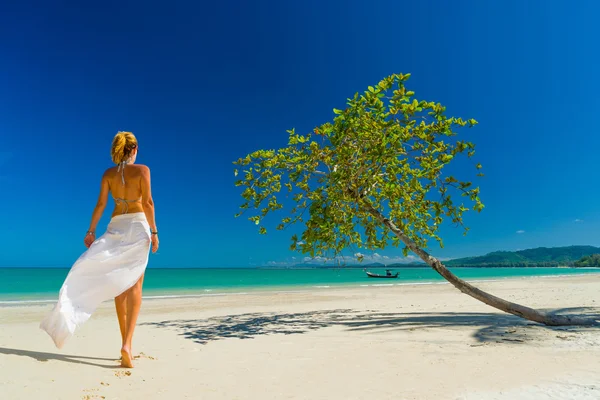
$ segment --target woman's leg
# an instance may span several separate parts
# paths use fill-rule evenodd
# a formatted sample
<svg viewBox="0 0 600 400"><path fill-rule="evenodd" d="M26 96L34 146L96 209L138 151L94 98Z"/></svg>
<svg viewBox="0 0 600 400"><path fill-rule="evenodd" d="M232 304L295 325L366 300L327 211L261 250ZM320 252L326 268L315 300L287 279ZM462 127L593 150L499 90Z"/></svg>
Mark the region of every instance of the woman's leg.
<svg viewBox="0 0 600 400"><path fill-rule="evenodd" d="M126 303L128 291L126 291L115 298L115 305L119 326L122 339L122 345L125 341L126 331L126 311L127 313Z"/></svg>
<svg viewBox="0 0 600 400"><path fill-rule="evenodd" d="M132 339L142 300L142 288L144 275L142 275L136 284L127 291L126 306L126 316L127 314L126 322L125 337L121 351L122 359L121 365L132 369L133 365L132 363L133 357L131 350Z"/></svg>

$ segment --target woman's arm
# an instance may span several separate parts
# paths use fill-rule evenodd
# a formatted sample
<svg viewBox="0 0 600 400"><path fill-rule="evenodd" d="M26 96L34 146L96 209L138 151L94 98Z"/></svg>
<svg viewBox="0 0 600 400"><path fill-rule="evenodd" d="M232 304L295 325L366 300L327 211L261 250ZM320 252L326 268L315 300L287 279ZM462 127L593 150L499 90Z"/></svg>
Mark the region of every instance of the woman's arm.
<svg viewBox="0 0 600 400"><path fill-rule="evenodd" d="M145 214L149 225L152 231L156 231L157 229L156 225L155 218L154 204L151 191L151 182L150 171L147 166L142 166L141 181L142 203Z"/></svg>
<svg viewBox="0 0 600 400"><path fill-rule="evenodd" d="M109 190L109 183L107 175L107 171L102 175L100 193L96 205L93 211L90 225L85 237L83 241L88 248L95 239L95 233L96 227L106 207Z"/></svg>
<svg viewBox="0 0 600 400"><path fill-rule="evenodd" d="M145 215L151 230L153 233L151 234L152 244L152 252L157 252L159 243L158 238L157 228L155 220L155 211L154 204L151 191L151 184L150 171L147 166L142 166L141 183L142 199L142 203Z"/></svg>

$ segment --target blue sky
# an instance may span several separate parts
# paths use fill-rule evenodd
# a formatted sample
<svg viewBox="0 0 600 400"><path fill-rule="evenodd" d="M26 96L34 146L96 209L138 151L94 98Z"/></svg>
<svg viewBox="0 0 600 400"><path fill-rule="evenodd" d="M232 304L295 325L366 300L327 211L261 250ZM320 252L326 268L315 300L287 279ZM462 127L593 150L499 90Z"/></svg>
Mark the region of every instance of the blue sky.
<svg viewBox="0 0 600 400"><path fill-rule="evenodd" d="M110 141L118 130L133 130L140 142L138 162L151 166L161 249L149 262L152 267L245 266L300 261L303 256L288 251L290 231L259 235L251 222L233 217L242 199L234 181L232 161L256 149L284 146L289 128L306 131L332 118L332 108L342 108L346 98L393 73L412 73L408 86L420 99L443 102L451 115L477 119L480 124L464 136L477 144L477 162L482 162L486 176L478 181L485 210L466 217L469 236L450 226L443 227L444 249L432 246L433 254L445 258L483 254L490 251L579 244L599 245L600 211L598 204L598 149L600 142L596 117L600 106L597 45L600 29L596 20L600 7L597 2L521 1L486 2L476 1L436 1L172 2L130 1L83 5L79 2L4 2L0 7L0 215L0 266L70 266L84 249L82 241L97 197L102 170L110 166ZM402 251L391 248L377 254L395 261ZM107 209L98 230L105 228L111 211Z"/></svg>

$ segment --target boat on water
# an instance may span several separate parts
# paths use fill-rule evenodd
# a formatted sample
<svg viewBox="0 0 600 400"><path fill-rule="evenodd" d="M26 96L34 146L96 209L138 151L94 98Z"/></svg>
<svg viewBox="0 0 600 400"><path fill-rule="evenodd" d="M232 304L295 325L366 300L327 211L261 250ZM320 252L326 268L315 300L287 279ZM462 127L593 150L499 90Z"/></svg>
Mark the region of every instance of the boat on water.
<svg viewBox="0 0 600 400"><path fill-rule="evenodd" d="M368 277L373 278L398 278L399 274L397 271L395 274L392 274L390 270L386 270L386 274L385 275L381 274L377 274L369 272L370 271L365 271Z"/></svg>

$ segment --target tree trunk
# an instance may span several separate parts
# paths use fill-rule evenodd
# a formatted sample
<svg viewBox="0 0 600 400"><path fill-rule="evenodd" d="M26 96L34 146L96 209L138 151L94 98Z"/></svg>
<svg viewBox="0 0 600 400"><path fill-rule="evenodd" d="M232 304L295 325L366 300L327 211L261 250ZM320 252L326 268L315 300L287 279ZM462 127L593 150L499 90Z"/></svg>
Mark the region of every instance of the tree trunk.
<svg viewBox="0 0 600 400"><path fill-rule="evenodd" d="M444 266L439 260L432 256L422 249L399 229L392 221L384 217L380 212L369 205L366 210L379 220L399 238L404 244L437 272L454 286L462 292L490 306L500 310L523 318L550 326L583 325L594 325L599 322L590 318L575 316L547 314L548 313L510 302L485 292L460 279Z"/></svg>

